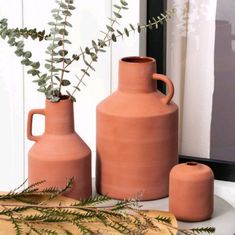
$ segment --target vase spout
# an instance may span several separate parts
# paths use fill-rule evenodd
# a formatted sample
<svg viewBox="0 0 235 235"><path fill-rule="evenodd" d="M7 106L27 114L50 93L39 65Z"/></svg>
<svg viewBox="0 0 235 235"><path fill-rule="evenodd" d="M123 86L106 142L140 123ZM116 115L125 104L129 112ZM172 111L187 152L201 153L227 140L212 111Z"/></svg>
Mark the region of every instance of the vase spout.
<svg viewBox="0 0 235 235"><path fill-rule="evenodd" d="M119 81L118 88L120 91L127 92L138 93L145 92L143 93L153 92L155 89L155 84L152 78L153 73L156 71L156 60L150 57L139 57L135 56L137 57L126 57L120 60L119 63Z"/></svg>

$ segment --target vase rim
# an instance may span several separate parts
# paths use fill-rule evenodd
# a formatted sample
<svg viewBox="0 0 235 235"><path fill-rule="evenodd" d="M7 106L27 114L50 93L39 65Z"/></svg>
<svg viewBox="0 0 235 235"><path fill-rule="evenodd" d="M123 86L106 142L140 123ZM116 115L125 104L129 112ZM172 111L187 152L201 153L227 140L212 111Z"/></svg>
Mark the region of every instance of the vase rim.
<svg viewBox="0 0 235 235"><path fill-rule="evenodd" d="M124 63L137 64L150 64L155 63L155 59L151 57L143 56L128 56L130 57L125 57L120 60L120 62Z"/></svg>
<svg viewBox="0 0 235 235"><path fill-rule="evenodd" d="M58 102L54 102L50 101L47 97L46 100L48 102L53 103L66 102L69 100L69 96L67 95L61 95L60 100Z"/></svg>

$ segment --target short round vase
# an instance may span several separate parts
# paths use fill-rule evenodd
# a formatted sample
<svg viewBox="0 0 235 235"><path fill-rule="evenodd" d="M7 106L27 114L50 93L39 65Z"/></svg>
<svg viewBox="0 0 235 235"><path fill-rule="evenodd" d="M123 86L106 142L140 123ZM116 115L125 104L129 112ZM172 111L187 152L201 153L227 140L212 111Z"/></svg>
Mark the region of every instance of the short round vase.
<svg viewBox="0 0 235 235"><path fill-rule="evenodd" d="M178 108L171 100L173 96L174 92L173 84L167 76L155 73L156 69L156 62L153 58L147 57L128 57L119 60L119 78L118 89L111 95L98 104L97 109L96 143L97 150L96 181L97 191L102 194L118 199L123 199L137 197L141 200L149 200L161 198L168 195L169 174L172 167L178 163ZM168 92L165 95L155 88L155 80L161 80L166 84Z"/></svg>
<svg viewBox="0 0 235 235"><path fill-rule="evenodd" d="M169 194L169 210L175 215L177 219L182 221L197 222L209 219L212 215L213 211L214 185L214 176L212 170L208 166L194 162L189 162L187 163L179 164L174 167L173 168L170 173Z"/></svg>

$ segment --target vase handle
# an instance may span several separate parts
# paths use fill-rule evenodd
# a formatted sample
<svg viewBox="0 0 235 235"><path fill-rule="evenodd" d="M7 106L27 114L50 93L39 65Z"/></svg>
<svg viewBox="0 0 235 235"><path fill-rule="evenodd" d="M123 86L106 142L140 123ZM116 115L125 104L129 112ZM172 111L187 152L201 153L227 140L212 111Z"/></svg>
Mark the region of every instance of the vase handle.
<svg viewBox="0 0 235 235"><path fill-rule="evenodd" d="M166 96L165 96L161 99L164 104L169 104L174 94L174 87L172 82L166 75L154 73L153 76L152 74L153 79L158 80L160 80L164 82L165 84L166 82L167 88L167 92Z"/></svg>
<svg viewBox="0 0 235 235"><path fill-rule="evenodd" d="M28 114L27 127L27 138L30 140L34 141L38 141L40 139L41 135L37 136L34 136L32 133L33 116L35 114L45 115L45 110L43 109L34 109L30 110Z"/></svg>

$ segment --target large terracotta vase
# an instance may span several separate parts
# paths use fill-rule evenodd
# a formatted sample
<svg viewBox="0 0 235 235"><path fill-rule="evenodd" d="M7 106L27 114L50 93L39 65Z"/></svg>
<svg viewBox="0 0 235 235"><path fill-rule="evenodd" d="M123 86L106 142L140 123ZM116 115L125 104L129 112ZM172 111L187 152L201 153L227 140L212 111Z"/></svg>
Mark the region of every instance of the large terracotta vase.
<svg viewBox="0 0 235 235"><path fill-rule="evenodd" d="M28 179L30 184L43 180L47 180L41 187L64 187L66 183L70 178L74 177L74 184L71 190L65 195L77 199L85 199L91 195L91 152L89 148L83 140L78 135L74 130L74 123L73 102L66 97L65 97L57 103L53 103L46 99L46 109L34 109L29 112L28 117L28 122L27 135L29 140L35 141L35 143L30 150L28 156ZM34 114L40 114L45 115L45 130L44 134L40 136L36 136L32 134L32 122Z"/></svg>
<svg viewBox="0 0 235 235"><path fill-rule="evenodd" d="M140 200L148 200L161 198L168 195L169 174L172 167L177 164L178 156L178 107L171 101L174 91L173 85L170 80L164 75L156 74L156 63L153 58L145 57L129 57L119 60L119 80L118 89L110 96L97 105L97 151L96 174L96 181L97 191L102 194L106 194L117 199L123 199L133 197L139 197ZM166 95L155 89L155 80L162 80L166 85L168 91Z"/></svg>

